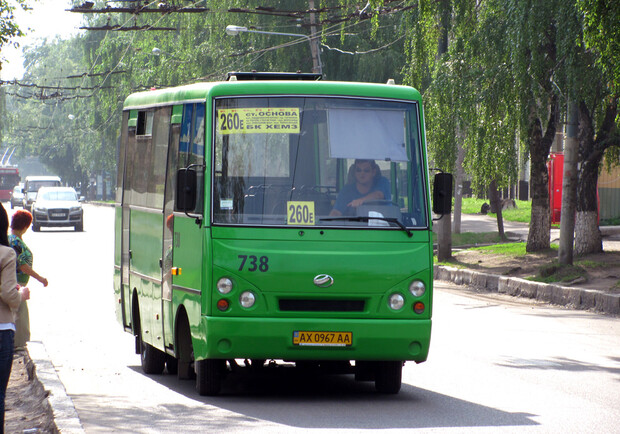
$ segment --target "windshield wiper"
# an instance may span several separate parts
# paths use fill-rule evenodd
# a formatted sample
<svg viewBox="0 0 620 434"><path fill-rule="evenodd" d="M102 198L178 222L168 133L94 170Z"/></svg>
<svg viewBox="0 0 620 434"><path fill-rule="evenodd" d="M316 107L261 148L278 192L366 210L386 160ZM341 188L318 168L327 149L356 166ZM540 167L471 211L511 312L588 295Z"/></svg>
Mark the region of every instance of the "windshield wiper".
<svg viewBox="0 0 620 434"><path fill-rule="evenodd" d="M370 220L380 220L395 224L405 231L410 238L413 234L402 222L396 218L392 217L381 217L359 216L332 216L330 217L323 217L319 218L319 221L350 221L367 222Z"/></svg>

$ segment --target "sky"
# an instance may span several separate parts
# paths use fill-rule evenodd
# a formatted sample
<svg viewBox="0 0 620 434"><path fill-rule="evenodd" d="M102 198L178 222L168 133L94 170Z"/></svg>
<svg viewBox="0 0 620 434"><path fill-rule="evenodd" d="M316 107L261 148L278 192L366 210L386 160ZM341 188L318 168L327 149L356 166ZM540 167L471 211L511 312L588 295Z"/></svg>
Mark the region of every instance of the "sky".
<svg viewBox="0 0 620 434"><path fill-rule="evenodd" d="M78 32L81 24L82 14L64 11L71 7L71 2L67 0L40 0L31 2L32 11L26 12L16 9L16 20L21 29L28 34L24 37L14 39L21 44L17 49L7 45L2 48L1 56L7 60L2 63L0 75L3 80L21 79L24 73L23 66L22 47L38 43L45 39L59 35L63 38L67 38Z"/></svg>

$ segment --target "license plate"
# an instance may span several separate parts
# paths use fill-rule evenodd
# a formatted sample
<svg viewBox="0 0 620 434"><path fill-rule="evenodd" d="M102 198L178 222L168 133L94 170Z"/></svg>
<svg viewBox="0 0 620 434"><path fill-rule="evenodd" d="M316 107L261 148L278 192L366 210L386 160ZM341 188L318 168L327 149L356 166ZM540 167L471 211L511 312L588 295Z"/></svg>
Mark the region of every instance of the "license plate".
<svg viewBox="0 0 620 434"><path fill-rule="evenodd" d="M293 344L301 346L332 346L337 347L352 346L352 332L341 332L319 331L293 331Z"/></svg>
<svg viewBox="0 0 620 434"><path fill-rule="evenodd" d="M51 213L51 216L54 217L64 217L65 214L63 213Z"/></svg>

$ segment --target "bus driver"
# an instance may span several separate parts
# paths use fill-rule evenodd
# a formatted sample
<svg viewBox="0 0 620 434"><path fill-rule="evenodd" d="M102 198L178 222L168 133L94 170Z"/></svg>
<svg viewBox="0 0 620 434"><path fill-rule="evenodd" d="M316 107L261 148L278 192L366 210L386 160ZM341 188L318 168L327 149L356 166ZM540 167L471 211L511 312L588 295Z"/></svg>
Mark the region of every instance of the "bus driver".
<svg viewBox="0 0 620 434"><path fill-rule="evenodd" d="M356 159L354 165L354 181L345 185L338 195L334 207L330 213L331 216L351 215L355 213L355 208L368 201L381 200L391 200L390 185L389 181L381 175L380 169L374 160L362 159Z"/></svg>

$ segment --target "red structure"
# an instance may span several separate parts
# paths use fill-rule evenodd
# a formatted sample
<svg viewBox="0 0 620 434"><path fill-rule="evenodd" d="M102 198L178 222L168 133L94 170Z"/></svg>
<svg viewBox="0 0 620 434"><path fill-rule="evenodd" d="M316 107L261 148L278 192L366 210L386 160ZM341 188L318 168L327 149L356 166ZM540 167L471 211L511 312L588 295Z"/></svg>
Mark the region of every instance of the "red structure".
<svg viewBox="0 0 620 434"><path fill-rule="evenodd" d="M561 216L562 198L563 170L564 160L564 156L562 152L552 152L547 163L549 178L548 189L549 187L550 211L551 223L560 223ZM600 221L600 201L597 187L596 197L597 199L598 218Z"/></svg>
<svg viewBox="0 0 620 434"><path fill-rule="evenodd" d="M560 223L561 209L562 191L564 156L562 152L552 152L547 163L549 176L549 181L548 186L549 190L550 206L551 223Z"/></svg>
<svg viewBox="0 0 620 434"><path fill-rule="evenodd" d="M0 201L6 201L10 199L10 195L13 189L20 181L20 177L18 168L13 166L0 166Z"/></svg>

